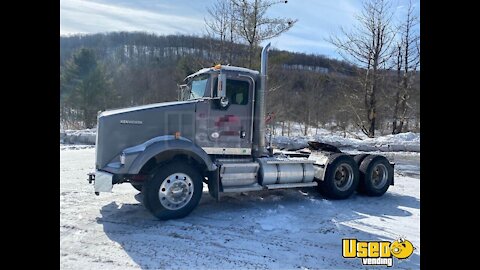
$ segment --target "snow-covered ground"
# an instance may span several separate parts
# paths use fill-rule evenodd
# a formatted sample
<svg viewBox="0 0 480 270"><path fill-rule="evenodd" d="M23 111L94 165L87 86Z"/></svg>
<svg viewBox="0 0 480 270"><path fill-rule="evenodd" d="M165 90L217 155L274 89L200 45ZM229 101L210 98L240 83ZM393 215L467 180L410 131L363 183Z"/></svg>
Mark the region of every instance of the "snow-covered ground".
<svg viewBox="0 0 480 270"><path fill-rule="evenodd" d="M74 130L60 130L60 143L71 144L83 144L94 145L96 140L96 128L92 129Z"/></svg>
<svg viewBox="0 0 480 270"><path fill-rule="evenodd" d="M344 133L340 131L332 131L321 128L309 128L306 136L303 135L303 130L301 125L294 123L291 127L290 136L281 136L281 128L276 127L276 134L271 136L272 146L282 149L298 149L307 147L307 141L317 141L334 145L344 150L354 150L367 151L396 152L400 151L411 152L420 152L420 134L410 132L393 135L386 135L373 138L369 138L360 132L352 132ZM64 144L79 144L94 145L95 141L96 129L86 129L84 130L70 130L60 131L60 143ZM268 141L270 141L270 136L267 134Z"/></svg>
<svg viewBox="0 0 480 270"><path fill-rule="evenodd" d="M301 125L294 123L291 127L290 136L281 136L281 128L275 127L276 134L272 136L272 145L279 148L297 149L307 147L307 141L317 141L334 145L344 150L351 150L355 149L368 152L373 151L390 152L395 151L420 152L420 133L409 132L393 135L388 135L378 136L374 138L369 138L359 131L342 133L341 131L333 131L322 128L309 128L306 137Z"/></svg>
<svg viewBox="0 0 480 270"><path fill-rule="evenodd" d="M361 240L383 240L392 241L401 235L411 241L416 249L409 259L402 261L394 259L394 269L419 269L420 247L420 179L419 164L420 154L408 152L382 153L395 161L395 186L391 187L383 197L373 198L355 194L351 199L337 201L324 199L314 188L292 189L231 194L222 197L220 204L210 197L205 186L200 204L188 217L179 220L159 221L153 218L141 204L142 195L128 184L116 185L112 193L101 193L98 197L93 194L93 187L87 184L86 174L94 168L94 148L86 146L60 146L60 269L244 269L248 268L289 269L356 269L363 268L359 259L346 259L342 257L341 238L357 238Z"/></svg>

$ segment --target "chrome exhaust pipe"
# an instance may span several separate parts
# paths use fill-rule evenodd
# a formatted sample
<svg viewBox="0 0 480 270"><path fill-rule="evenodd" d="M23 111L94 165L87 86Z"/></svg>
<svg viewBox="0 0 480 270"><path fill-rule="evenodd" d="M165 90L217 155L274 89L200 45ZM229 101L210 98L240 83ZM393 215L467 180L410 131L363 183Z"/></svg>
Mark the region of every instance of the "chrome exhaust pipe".
<svg viewBox="0 0 480 270"><path fill-rule="evenodd" d="M262 49L261 58L260 83L260 87L257 92L255 106L254 131L254 156L259 157L263 155L266 151L265 144L265 122L266 110L265 95L267 84L267 74L268 50L270 47L271 43L269 43Z"/></svg>

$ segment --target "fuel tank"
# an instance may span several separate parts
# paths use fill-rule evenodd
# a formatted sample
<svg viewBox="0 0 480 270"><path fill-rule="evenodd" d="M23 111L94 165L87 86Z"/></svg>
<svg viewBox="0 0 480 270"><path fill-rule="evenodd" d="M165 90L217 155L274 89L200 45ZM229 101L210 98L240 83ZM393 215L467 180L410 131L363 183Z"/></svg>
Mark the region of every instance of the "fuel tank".
<svg viewBox="0 0 480 270"><path fill-rule="evenodd" d="M258 176L259 180L259 184L264 185L294 183L306 183L314 181L314 174L313 161L304 159L289 158L283 157L267 157L265 158L258 158L257 161L260 165Z"/></svg>

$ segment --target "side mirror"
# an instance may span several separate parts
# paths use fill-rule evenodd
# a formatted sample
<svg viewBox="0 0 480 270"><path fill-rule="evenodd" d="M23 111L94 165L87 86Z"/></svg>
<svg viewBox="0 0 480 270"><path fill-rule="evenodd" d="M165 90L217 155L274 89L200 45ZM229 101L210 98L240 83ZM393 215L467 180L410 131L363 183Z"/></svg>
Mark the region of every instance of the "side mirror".
<svg viewBox="0 0 480 270"><path fill-rule="evenodd" d="M177 83L179 93L178 94L178 100L183 101L183 100L187 100L189 98L190 94L188 90L189 90L187 84L178 85Z"/></svg>
<svg viewBox="0 0 480 270"><path fill-rule="evenodd" d="M217 104L219 107L219 108L224 110L228 107L230 102L229 101L227 96L226 95L226 85L227 77L225 73L220 73L218 77L217 94Z"/></svg>
<svg viewBox="0 0 480 270"><path fill-rule="evenodd" d="M220 73L218 77L217 93L217 97L224 98L226 98L226 82L227 78L225 73Z"/></svg>
<svg viewBox="0 0 480 270"><path fill-rule="evenodd" d="M219 103L220 107L225 109L226 108L228 107L229 103L228 97L222 97L221 99L220 97Z"/></svg>

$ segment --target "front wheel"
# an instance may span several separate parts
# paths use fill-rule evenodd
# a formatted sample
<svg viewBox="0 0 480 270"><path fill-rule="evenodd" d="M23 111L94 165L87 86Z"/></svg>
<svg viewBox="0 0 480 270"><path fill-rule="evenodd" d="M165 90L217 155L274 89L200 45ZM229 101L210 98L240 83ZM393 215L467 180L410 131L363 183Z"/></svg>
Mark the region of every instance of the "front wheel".
<svg viewBox="0 0 480 270"><path fill-rule="evenodd" d="M338 153L340 154L334 154L329 158L330 160L327 165L324 180L319 182L319 190L326 197L334 199L345 199L351 196L355 191L359 183L359 174L358 167L353 158L347 155Z"/></svg>
<svg viewBox="0 0 480 270"><path fill-rule="evenodd" d="M181 162L174 162L157 168L151 179L144 184L142 193L144 194L144 205L154 216L161 220L174 219L185 217L197 206L202 196L203 184L201 174L193 167Z"/></svg>

